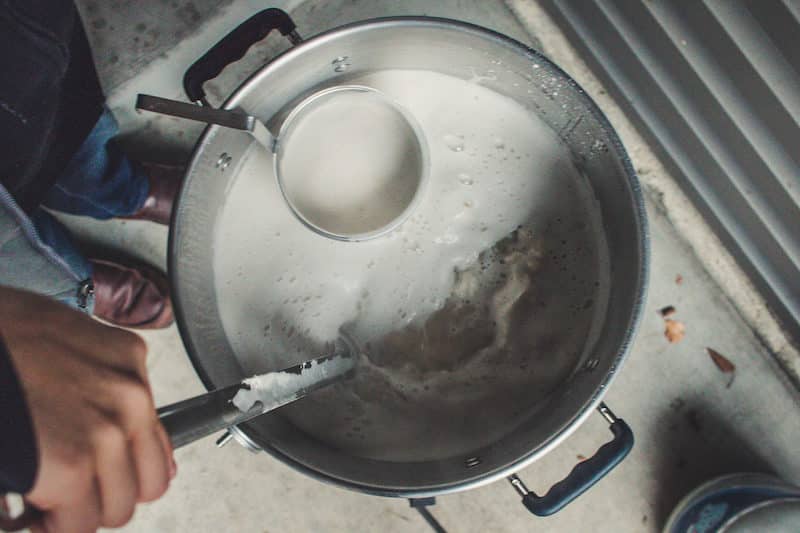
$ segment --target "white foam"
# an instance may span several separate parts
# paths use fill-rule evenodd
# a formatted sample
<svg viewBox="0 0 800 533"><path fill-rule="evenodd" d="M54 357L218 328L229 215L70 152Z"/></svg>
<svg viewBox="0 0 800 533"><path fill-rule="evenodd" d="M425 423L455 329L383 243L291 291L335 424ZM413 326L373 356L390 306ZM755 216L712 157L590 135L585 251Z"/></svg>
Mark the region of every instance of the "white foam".
<svg viewBox="0 0 800 533"><path fill-rule="evenodd" d="M251 152L231 192L218 230L216 268L223 322L238 353L259 354L276 339L263 333L267 324L275 336L288 333L292 327L319 342L334 341L340 325L358 320L360 333L370 338L425 317L442 305L453 285L455 270L467 268L479 254L528 220L539 204L546 203L553 180L541 178L562 170L567 173L564 150L550 129L528 113L521 113L518 104L483 87L431 72L383 71L355 81L382 90L410 111L425 131L431 154L431 177L428 190L410 219L393 233L370 243L340 243L315 235L293 218L278 193L268 157L258 149ZM503 139L503 153L513 148L519 159L498 154L499 138ZM452 151L453 138L463 137L463 151ZM472 184L465 188L462 174L469 174ZM474 107L476 95L484 104Z"/></svg>

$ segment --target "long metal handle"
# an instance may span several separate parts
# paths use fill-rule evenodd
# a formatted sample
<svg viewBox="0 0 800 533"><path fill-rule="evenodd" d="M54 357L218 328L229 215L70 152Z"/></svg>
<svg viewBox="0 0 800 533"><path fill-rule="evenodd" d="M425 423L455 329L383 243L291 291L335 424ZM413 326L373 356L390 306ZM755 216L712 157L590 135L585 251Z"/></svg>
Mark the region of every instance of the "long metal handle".
<svg viewBox="0 0 800 533"><path fill-rule="evenodd" d="M136 109L217 125L246 132L250 134L268 150L272 150L274 146L274 137L260 120L250 115L233 111L213 108L145 94L139 94L137 98Z"/></svg>
<svg viewBox="0 0 800 533"><path fill-rule="evenodd" d="M248 412L242 412L232 402L233 398L242 387L241 383L157 409L158 415L168 434L174 448L178 448L225 429L247 421L263 413L259 405L255 406Z"/></svg>
<svg viewBox="0 0 800 533"><path fill-rule="evenodd" d="M213 124L244 131L252 131L254 118L246 114L227 110L212 108L151 95L139 94L137 98L136 108L142 110Z"/></svg>
<svg viewBox="0 0 800 533"><path fill-rule="evenodd" d="M338 352L333 355L321 357L278 372L255 377L230 386L160 408L157 412L175 449L217 432L248 421L253 418L299 399L318 389L347 378L353 370L355 360L345 353ZM242 391L242 398L234 399Z"/></svg>

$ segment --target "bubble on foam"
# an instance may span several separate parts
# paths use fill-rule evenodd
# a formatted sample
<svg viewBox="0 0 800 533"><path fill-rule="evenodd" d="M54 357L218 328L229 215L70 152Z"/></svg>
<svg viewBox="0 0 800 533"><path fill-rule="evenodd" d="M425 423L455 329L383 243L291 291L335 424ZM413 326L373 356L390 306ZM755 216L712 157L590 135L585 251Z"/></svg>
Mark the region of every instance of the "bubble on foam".
<svg viewBox="0 0 800 533"><path fill-rule="evenodd" d="M458 178L459 182L463 185L470 186L474 184L474 181L470 175L466 173L459 173Z"/></svg>
<svg viewBox="0 0 800 533"><path fill-rule="evenodd" d="M443 139L445 144L451 151L456 152L463 152L465 146L464 143L464 136L449 133L444 135Z"/></svg>

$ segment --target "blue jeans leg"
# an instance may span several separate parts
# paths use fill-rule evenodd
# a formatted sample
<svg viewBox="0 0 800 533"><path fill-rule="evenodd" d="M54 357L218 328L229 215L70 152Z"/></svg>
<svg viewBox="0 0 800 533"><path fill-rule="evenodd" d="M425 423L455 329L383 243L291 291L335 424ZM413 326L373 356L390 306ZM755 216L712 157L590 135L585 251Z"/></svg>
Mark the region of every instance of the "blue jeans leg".
<svg viewBox="0 0 800 533"><path fill-rule="evenodd" d="M47 193L43 205L54 210L101 219L133 214L142 206L149 192L149 183L146 176L120 151L113 141L118 132L117 123L109 111L105 110L89 136L68 164L54 186ZM92 275L91 264L75 244L66 227L48 212L40 208L32 213L30 217L42 241L63 258L80 279L90 279ZM71 298L68 304L75 305L75 299Z"/></svg>
<svg viewBox="0 0 800 533"><path fill-rule="evenodd" d="M149 183L145 174L124 155L113 140L118 133L118 126L112 114L106 109L90 134L46 196L43 203L47 208L72 214L87 216L102 220L134 214L143 204L149 192Z"/></svg>

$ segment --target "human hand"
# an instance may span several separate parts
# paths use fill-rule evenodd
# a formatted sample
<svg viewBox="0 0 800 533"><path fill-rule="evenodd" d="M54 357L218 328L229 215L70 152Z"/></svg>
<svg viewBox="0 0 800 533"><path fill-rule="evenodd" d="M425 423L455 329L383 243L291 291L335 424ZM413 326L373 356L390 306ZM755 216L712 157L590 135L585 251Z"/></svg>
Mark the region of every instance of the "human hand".
<svg viewBox="0 0 800 533"><path fill-rule="evenodd" d="M24 499L42 511L42 518L31 530L36 533L83 533L96 531L98 527L119 527L130 521L137 503L155 500L163 495L176 471L170 441L157 416L147 378L145 365L146 345L140 337L127 331L102 325L89 317L43 297L17 290L0 287L0 333L19 376L33 422L39 454L39 468L34 486Z"/></svg>

